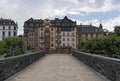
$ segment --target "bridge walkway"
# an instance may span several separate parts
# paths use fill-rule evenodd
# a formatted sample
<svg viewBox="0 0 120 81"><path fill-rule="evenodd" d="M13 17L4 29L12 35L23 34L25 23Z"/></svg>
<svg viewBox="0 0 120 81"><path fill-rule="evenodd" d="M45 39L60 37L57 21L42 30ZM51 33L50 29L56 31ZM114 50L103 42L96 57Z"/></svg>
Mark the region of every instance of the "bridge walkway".
<svg viewBox="0 0 120 81"><path fill-rule="evenodd" d="M50 54L52 55L47 55L41 59L34 63L18 73L14 75L5 81L109 81L106 78L93 70L86 65L81 62L72 56L71 55L63 54Z"/></svg>

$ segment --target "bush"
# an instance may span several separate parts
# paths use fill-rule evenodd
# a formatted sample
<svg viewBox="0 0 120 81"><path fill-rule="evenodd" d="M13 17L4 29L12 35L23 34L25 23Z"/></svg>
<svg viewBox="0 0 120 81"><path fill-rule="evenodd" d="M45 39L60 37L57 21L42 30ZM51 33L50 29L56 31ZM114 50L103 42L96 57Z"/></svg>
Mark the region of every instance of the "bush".
<svg viewBox="0 0 120 81"><path fill-rule="evenodd" d="M85 51L88 52L98 54L102 54L106 56L106 55L112 57L116 57L120 56L120 37L116 35L110 35L112 36L107 36L99 38L94 38L90 40L80 42L79 47L80 49Z"/></svg>

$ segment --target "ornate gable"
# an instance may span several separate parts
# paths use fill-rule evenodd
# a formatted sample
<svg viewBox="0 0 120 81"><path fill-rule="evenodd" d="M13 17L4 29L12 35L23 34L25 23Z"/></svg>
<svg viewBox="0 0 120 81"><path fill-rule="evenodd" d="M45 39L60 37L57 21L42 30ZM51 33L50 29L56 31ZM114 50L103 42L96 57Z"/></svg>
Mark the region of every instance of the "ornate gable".
<svg viewBox="0 0 120 81"><path fill-rule="evenodd" d="M75 26L76 24L76 22L74 22L71 20L67 18L69 17L65 16L61 23L62 26Z"/></svg>
<svg viewBox="0 0 120 81"><path fill-rule="evenodd" d="M68 16L65 16L61 23L63 27L64 26L70 26L70 20L66 17Z"/></svg>

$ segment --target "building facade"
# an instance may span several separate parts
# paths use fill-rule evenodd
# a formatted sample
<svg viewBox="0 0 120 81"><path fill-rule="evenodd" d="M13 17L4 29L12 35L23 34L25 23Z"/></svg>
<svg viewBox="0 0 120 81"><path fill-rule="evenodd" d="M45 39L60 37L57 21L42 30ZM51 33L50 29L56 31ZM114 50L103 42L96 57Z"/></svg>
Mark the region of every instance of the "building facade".
<svg viewBox="0 0 120 81"><path fill-rule="evenodd" d="M82 25L77 25L77 44L81 41L83 41L91 39L97 37L103 37L104 35L103 27L101 23L98 27L91 25L93 24L88 25L84 25L80 24Z"/></svg>
<svg viewBox="0 0 120 81"><path fill-rule="evenodd" d="M58 29L58 34L57 32L58 39L57 43L58 42L57 44L58 48L59 48L59 46L64 48L65 46L66 48L69 47L73 49L76 49L76 21L73 21L69 19L65 16L63 20L58 20L60 21L56 24L61 24L55 27L59 28Z"/></svg>
<svg viewBox="0 0 120 81"><path fill-rule="evenodd" d="M55 18L55 20L43 19L45 20L39 19L35 19L31 18L24 23L24 35L27 41L27 45L31 47L33 50L38 51L36 50L47 49L55 49L64 48L71 47L75 49L76 49L76 22L71 20L66 17L68 16L66 16L62 19Z"/></svg>
<svg viewBox="0 0 120 81"><path fill-rule="evenodd" d="M76 21L73 21L66 16L62 19L56 18L53 20L47 19L41 20L43 19L35 19L31 18L24 23L24 36L27 42L27 44L31 49L32 47L32 50L36 51L44 49L46 50L68 48L77 49L77 46L80 41L86 40L96 37L102 37L103 35L102 25L101 23L99 27L98 27L91 25L93 24L87 25L76 25Z"/></svg>
<svg viewBox="0 0 120 81"><path fill-rule="evenodd" d="M14 23L16 22L10 19L5 19L1 18L0 21L0 41L3 40L8 37L16 37L17 35L17 31L18 27L17 23Z"/></svg>

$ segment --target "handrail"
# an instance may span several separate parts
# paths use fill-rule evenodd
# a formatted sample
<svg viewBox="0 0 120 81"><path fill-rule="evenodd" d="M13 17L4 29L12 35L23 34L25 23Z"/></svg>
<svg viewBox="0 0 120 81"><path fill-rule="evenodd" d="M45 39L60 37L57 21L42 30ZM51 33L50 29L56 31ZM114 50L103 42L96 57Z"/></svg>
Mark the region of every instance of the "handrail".
<svg viewBox="0 0 120 81"><path fill-rule="evenodd" d="M98 55L88 53L76 51L72 51L72 55L89 66L93 69L102 74L112 81L120 81L120 59L111 58Z"/></svg>
<svg viewBox="0 0 120 81"><path fill-rule="evenodd" d="M2 81L8 78L18 72L26 67L34 62L38 60L42 57L45 56L45 52L43 51L39 51L41 52L36 52L27 54L21 55L10 57L3 59L0 60L0 81Z"/></svg>

